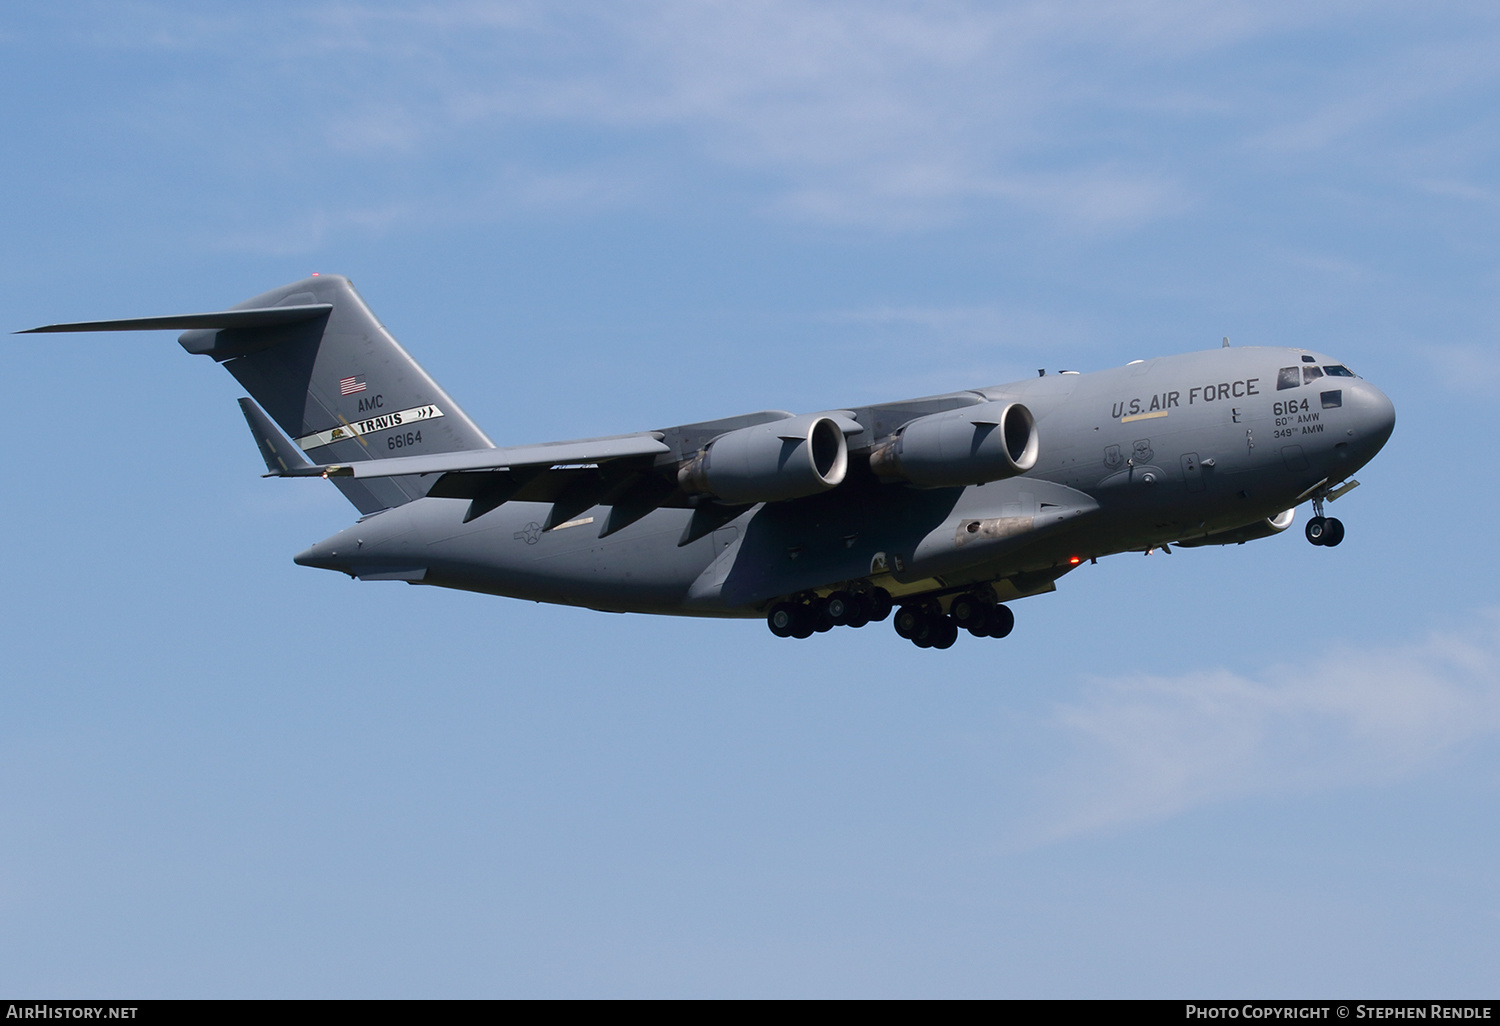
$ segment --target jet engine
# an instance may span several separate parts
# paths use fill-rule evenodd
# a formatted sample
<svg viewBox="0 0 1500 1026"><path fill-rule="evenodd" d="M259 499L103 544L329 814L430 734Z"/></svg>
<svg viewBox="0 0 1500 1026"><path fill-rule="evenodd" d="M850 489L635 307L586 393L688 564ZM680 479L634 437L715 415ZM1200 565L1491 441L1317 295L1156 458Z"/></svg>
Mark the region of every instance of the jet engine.
<svg viewBox="0 0 1500 1026"><path fill-rule="evenodd" d="M806 415L738 429L713 440L679 469L678 482L688 492L709 494L728 504L782 501L812 495L834 488L844 480L848 466L848 451L844 432L832 418L819 415Z"/></svg>
<svg viewBox="0 0 1500 1026"><path fill-rule="evenodd" d="M875 448L869 457L872 470L880 477L902 480L921 487L957 487L1004 479L1024 473L1036 465L1039 443L1034 417L1027 407L1019 403L992 401L919 418L903 426L893 438Z"/></svg>
<svg viewBox="0 0 1500 1026"><path fill-rule="evenodd" d="M1175 543L1180 547L1186 548L1213 545L1243 544L1248 541L1272 536L1280 533L1290 527L1295 517L1295 509L1287 509L1279 514L1256 521L1250 524L1211 533L1202 537L1182 540Z"/></svg>

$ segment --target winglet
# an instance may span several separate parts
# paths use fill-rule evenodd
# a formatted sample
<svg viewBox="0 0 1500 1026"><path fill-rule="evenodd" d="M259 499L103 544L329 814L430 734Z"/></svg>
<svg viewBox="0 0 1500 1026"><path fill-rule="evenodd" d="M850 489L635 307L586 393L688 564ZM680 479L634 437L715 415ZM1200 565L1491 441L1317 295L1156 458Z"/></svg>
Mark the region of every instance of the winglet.
<svg viewBox="0 0 1500 1026"><path fill-rule="evenodd" d="M305 476L296 474L297 469L305 471L314 466L301 451L286 438L252 399L247 397L237 400L268 468L268 476Z"/></svg>

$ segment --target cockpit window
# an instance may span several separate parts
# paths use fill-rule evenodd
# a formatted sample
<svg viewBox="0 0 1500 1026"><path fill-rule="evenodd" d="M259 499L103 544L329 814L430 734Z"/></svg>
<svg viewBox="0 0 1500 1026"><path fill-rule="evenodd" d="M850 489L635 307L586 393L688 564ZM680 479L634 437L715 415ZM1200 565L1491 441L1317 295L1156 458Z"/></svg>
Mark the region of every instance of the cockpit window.
<svg viewBox="0 0 1500 1026"><path fill-rule="evenodd" d="M1313 381L1323 376L1323 372L1316 366L1303 366L1304 384L1309 384Z"/></svg>
<svg viewBox="0 0 1500 1026"><path fill-rule="evenodd" d="M1340 377L1356 377L1347 367L1340 365L1327 365L1322 368L1323 372L1329 376Z"/></svg>
<svg viewBox="0 0 1500 1026"><path fill-rule="evenodd" d="M1296 366L1280 368L1277 383L1277 389L1282 390L1290 388L1299 387L1302 383L1300 368Z"/></svg>

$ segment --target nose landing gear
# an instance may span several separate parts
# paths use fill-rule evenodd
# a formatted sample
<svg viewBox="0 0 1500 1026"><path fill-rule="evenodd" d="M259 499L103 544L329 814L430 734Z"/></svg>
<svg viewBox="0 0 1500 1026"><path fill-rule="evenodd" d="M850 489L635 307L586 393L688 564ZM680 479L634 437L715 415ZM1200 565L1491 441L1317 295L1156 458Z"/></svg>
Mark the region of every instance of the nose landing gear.
<svg viewBox="0 0 1500 1026"><path fill-rule="evenodd" d="M1336 518L1317 516L1310 520L1305 530L1306 537L1311 544L1331 547L1337 545L1343 540L1345 532L1342 522Z"/></svg>
<svg viewBox="0 0 1500 1026"><path fill-rule="evenodd" d="M1305 529L1305 536L1312 545L1334 547L1341 543L1345 535L1344 524L1337 518L1325 516L1323 512L1324 496L1320 495L1312 499L1315 515L1309 521Z"/></svg>

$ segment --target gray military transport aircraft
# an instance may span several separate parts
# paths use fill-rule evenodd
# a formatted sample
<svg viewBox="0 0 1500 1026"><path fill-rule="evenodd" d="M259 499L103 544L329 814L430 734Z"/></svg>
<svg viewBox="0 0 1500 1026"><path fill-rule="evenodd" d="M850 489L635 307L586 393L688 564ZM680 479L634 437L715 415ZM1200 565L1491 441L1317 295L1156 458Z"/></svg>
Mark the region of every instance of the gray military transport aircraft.
<svg viewBox="0 0 1500 1026"><path fill-rule="evenodd" d="M369 581L405 581L610 611L766 619L774 635L795 637L894 617L896 633L922 647L948 648L963 628L976 637L1005 637L1015 622L1006 602L1055 590L1057 580L1084 561L1113 553L1241 543L1285 531L1302 501L1314 505L1305 536L1316 546L1337 546L1345 528L1322 507L1358 484L1349 477L1379 451L1394 429L1394 408L1387 396L1331 356L1295 348L1228 348L1153 359L1094 373L1070 372L918 399L798 415L773 411L602 438L498 448L382 326L345 277L310 276L216 313L46 325L31 332L177 329L183 349L220 361L251 395L239 403L272 476L328 478L363 515L354 525L296 555L295 562Z"/></svg>

